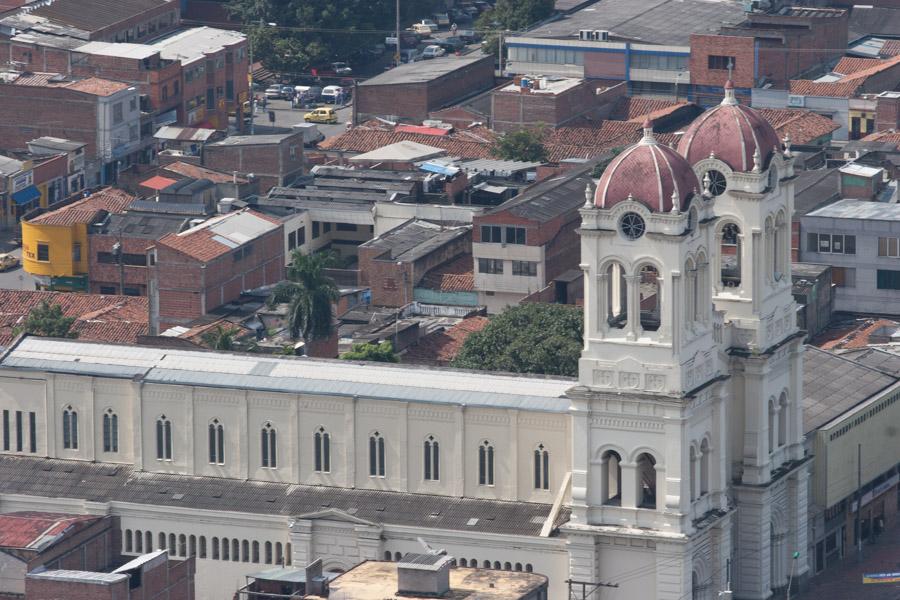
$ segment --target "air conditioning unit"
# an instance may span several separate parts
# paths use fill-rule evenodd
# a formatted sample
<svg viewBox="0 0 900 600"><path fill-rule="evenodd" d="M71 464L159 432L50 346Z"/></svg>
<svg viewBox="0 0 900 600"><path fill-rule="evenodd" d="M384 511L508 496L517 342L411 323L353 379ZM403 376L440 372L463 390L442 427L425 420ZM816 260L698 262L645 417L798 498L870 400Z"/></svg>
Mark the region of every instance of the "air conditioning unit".
<svg viewBox="0 0 900 600"><path fill-rule="evenodd" d="M583 41L588 41L592 40L593 32L590 30L579 30L579 39Z"/></svg>
<svg viewBox="0 0 900 600"><path fill-rule="evenodd" d="M592 39L595 41L602 41L604 42L609 41L609 30L596 30L592 32Z"/></svg>

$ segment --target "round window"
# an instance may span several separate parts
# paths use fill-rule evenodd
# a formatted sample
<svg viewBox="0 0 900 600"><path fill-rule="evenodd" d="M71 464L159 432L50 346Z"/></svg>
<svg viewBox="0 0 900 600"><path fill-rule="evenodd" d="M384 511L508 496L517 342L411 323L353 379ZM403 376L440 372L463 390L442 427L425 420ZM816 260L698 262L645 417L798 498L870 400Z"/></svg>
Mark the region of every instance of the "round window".
<svg viewBox="0 0 900 600"><path fill-rule="evenodd" d="M727 182L724 174L716 170L711 170L707 172L710 181L709 186L709 192L714 196L719 196L724 193L727 187Z"/></svg>
<svg viewBox="0 0 900 600"><path fill-rule="evenodd" d="M645 231L645 223L642 217L636 213L630 212L623 216L620 224L620 228L623 235L628 239L635 240L641 237Z"/></svg>

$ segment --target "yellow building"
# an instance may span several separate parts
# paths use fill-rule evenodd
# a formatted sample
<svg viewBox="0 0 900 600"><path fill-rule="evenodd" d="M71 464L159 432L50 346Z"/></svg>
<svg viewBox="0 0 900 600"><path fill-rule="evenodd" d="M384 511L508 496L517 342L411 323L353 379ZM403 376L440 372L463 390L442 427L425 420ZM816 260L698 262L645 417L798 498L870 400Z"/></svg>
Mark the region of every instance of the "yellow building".
<svg viewBox="0 0 900 600"><path fill-rule="evenodd" d="M103 221L108 213L122 213L135 198L124 191L112 188L105 188L87 197L52 211L43 212L21 223L22 233L22 262L24 270L34 276L41 289L53 289L86 290L89 270L88 231L92 223Z"/></svg>

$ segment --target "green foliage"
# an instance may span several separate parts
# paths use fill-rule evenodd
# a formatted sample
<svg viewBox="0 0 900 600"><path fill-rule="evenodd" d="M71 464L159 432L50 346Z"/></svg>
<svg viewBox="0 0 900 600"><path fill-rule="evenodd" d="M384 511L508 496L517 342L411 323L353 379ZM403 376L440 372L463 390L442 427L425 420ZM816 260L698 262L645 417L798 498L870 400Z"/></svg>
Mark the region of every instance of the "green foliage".
<svg viewBox="0 0 900 600"><path fill-rule="evenodd" d="M279 303L288 303L289 332L293 340L301 337L307 342L331 336L333 325L332 304L339 299L339 292L334 280L325 274L324 270L341 264L340 258L335 252L326 252L304 255L298 250L292 252L292 261L287 270L287 279L277 285L269 301L269 306Z"/></svg>
<svg viewBox="0 0 900 600"><path fill-rule="evenodd" d="M23 325L14 330L15 334L25 333L38 336L62 338L77 338L77 333L70 330L76 318L64 316L61 306L57 304L50 304L49 300L44 300L30 311Z"/></svg>
<svg viewBox="0 0 900 600"><path fill-rule="evenodd" d="M551 16L554 10L554 0L497 0L494 8L482 14L476 21L475 28L484 32L482 50L487 53L494 54L498 51L497 30L509 30L513 32L521 31Z"/></svg>
<svg viewBox="0 0 900 600"><path fill-rule="evenodd" d="M231 0L227 6L231 14L243 23L253 42L254 60L261 60L267 68L280 73L308 73L310 68L338 60L351 60L356 52L384 42L385 31L393 31L395 24L395 1L390 0ZM439 0L401 1L401 26L406 27L414 21L430 14L440 4ZM267 23L277 23L275 28Z"/></svg>
<svg viewBox="0 0 900 600"><path fill-rule="evenodd" d="M202 335L202 339L205 345L211 349L216 350L230 351L235 349L234 330L226 329L221 325L217 325L215 329L208 331Z"/></svg>
<svg viewBox="0 0 900 600"><path fill-rule="evenodd" d="M494 318L482 331L473 333L467 337L460 352L451 365L458 368L570 376L577 376L579 355L582 349L583 313L581 308L566 305L526 303L508 309Z"/></svg>
<svg viewBox="0 0 900 600"><path fill-rule="evenodd" d="M610 152L610 154L596 165L594 167L590 176L595 179L599 179L607 167L612 161L617 156L623 151L624 147L615 147Z"/></svg>
<svg viewBox="0 0 900 600"><path fill-rule="evenodd" d="M547 152L542 142L542 131L538 129L522 129L506 133L500 136L490 150L494 156L501 159L532 162L545 162L547 158Z"/></svg>
<svg viewBox="0 0 900 600"><path fill-rule="evenodd" d="M364 343L354 344L351 350L339 356L345 360L355 360L379 362L387 362L394 363L399 362L398 356L393 351L392 342L385 341L378 344Z"/></svg>

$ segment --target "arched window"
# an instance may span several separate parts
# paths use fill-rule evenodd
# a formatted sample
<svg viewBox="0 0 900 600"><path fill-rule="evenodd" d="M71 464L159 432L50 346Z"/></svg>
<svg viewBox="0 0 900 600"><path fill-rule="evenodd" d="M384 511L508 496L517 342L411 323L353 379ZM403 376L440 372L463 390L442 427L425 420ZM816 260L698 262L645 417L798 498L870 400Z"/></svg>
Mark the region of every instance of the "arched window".
<svg viewBox="0 0 900 600"><path fill-rule="evenodd" d="M479 485L483 485L494 486L494 447L489 441L485 440L479 447L478 452L478 469Z"/></svg>
<svg viewBox="0 0 900 600"><path fill-rule="evenodd" d="M250 545L248 540L243 540L241 543L241 558L242 562L250 562Z"/></svg>
<svg viewBox="0 0 900 600"><path fill-rule="evenodd" d="M134 551L133 546L133 533L131 529L126 529L124 533L125 543L125 552L130 553Z"/></svg>
<svg viewBox="0 0 900 600"><path fill-rule="evenodd" d="M395 552L394 559L394 560L398 562L401 560L402 556L403 555L399 552Z"/></svg>
<svg viewBox="0 0 900 600"><path fill-rule="evenodd" d="M525 565L525 571L531 573L529 572L533 572L533 567L530 563Z"/></svg>
<svg viewBox="0 0 900 600"><path fill-rule="evenodd" d="M459 559L459 566L462 567L468 567L468 563L467 559L463 558Z"/></svg>
<svg viewBox="0 0 900 600"><path fill-rule="evenodd" d="M613 262L607 268L605 280L606 294L607 323L609 327L620 329L626 327L628 319L628 288L625 276L625 269L621 264Z"/></svg>
<svg viewBox="0 0 900 600"><path fill-rule="evenodd" d="M143 552L143 534L141 530L136 530L134 536L135 550L138 554Z"/></svg>
<svg viewBox="0 0 900 600"><path fill-rule="evenodd" d="M534 472L534 489L549 490L549 453L542 443L534 450L533 462Z"/></svg>
<svg viewBox="0 0 900 600"><path fill-rule="evenodd" d="M439 443L433 436L429 436L424 442L424 479L428 481L439 481L440 477L440 466Z"/></svg>
<svg viewBox="0 0 900 600"><path fill-rule="evenodd" d="M492 568L491 567L491 562L488 560L484 560L483 563L483 568L488 569Z"/></svg>
<svg viewBox="0 0 900 600"><path fill-rule="evenodd" d="M189 535L189 556L195 556L197 553L197 539L195 535Z"/></svg>
<svg viewBox="0 0 900 600"><path fill-rule="evenodd" d="M522 563L517 562L515 565L514 570L518 572L521 572L523 569Z"/></svg>
<svg viewBox="0 0 900 600"><path fill-rule="evenodd" d="M290 543L285 543L285 565L292 565L292 547Z"/></svg>
<svg viewBox="0 0 900 600"><path fill-rule="evenodd" d="M265 560L265 564L272 564L273 560L272 551L272 543L268 541L264 543Z"/></svg>
<svg viewBox="0 0 900 600"><path fill-rule="evenodd" d="M103 435L103 451L109 453L118 452L118 418L112 409L108 409L103 415L102 431Z"/></svg>
<svg viewBox="0 0 900 600"><path fill-rule="evenodd" d="M653 265L645 265L640 269L639 274L640 278L639 285L640 315L640 324L643 331L656 331L660 328L661 310L661 302L659 278L659 272Z"/></svg>
<svg viewBox="0 0 900 600"><path fill-rule="evenodd" d="M252 563L260 563L259 545L259 541L252 541Z"/></svg>
<svg viewBox="0 0 900 600"><path fill-rule="evenodd" d="M165 415L161 415L156 422L156 434L157 460L172 460L173 453L172 450L172 423Z"/></svg>
<svg viewBox="0 0 900 600"><path fill-rule="evenodd" d="M708 440L704 439L701 444L700 451L701 455L700 456L700 497L709 493L709 486L710 454L710 448Z"/></svg>
<svg viewBox="0 0 900 600"><path fill-rule="evenodd" d="M178 540L178 548L179 556L185 557L188 556L187 539L186 534L180 534Z"/></svg>
<svg viewBox="0 0 900 600"><path fill-rule="evenodd" d="M232 562L240 562L240 541L236 538L232 540Z"/></svg>
<svg viewBox="0 0 900 600"><path fill-rule="evenodd" d="M178 550L176 537L174 533L170 533L168 537L168 545L167 547L169 551L170 555L175 556Z"/></svg>
<svg viewBox="0 0 900 600"><path fill-rule="evenodd" d="M153 551L152 533L148 531L145 534L145 552L149 553Z"/></svg>
<svg viewBox="0 0 900 600"><path fill-rule="evenodd" d="M697 296L697 269L693 259L688 259L685 264L684 271L684 293L685 302L684 309L685 324L691 324L694 320L696 312Z"/></svg>
<svg viewBox="0 0 900 600"><path fill-rule="evenodd" d="M209 457L209 463L222 465L225 461L224 454L224 428L218 419L213 419L210 423L208 427Z"/></svg>
<svg viewBox="0 0 900 600"><path fill-rule="evenodd" d="M774 397L769 399L768 440L770 453L774 451L776 447L778 424L778 406Z"/></svg>
<svg viewBox="0 0 900 600"><path fill-rule="evenodd" d="M698 219L698 213L696 208L692 206L688 211L686 229L685 231L688 233L693 232L696 227Z"/></svg>
<svg viewBox="0 0 900 600"><path fill-rule="evenodd" d="M638 489L638 507L643 508L656 508L656 483L655 458L651 455L647 453L643 453L638 456L636 469Z"/></svg>
<svg viewBox="0 0 900 600"><path fill-rule="evenodd" d="M384 560L386 561L390 561L392 560L392 556L390 551L385 551L384 554Z"/></svg>
<svg viewBox="0 0 900 600"><path fill-rule="evenodd" d="M787 270L787 258L788 239L787 226L784 213L779 212L775 220L773 242L774 246L773 251L773 276L776 281L780 281Z"/></svg>
<svg viewBox="0 0 900 600"><path fill-rule="evenodd" d="M742 242L740 229L736 223L727 223L722 227L720 245L720 279L722 288L734 288L741 286L742 252Z"/></svg>
<svg viewBox="0 0 900 600"><path fill-rule="evenodd" d="M314 454L315 472L330 473L330 434L326 432L325 428L320 426L314 433Z"/></svg>
<svg viewBox="0 0 900 600"><path fill-rule="evenodd" d="M70 405L65 408L63 412L63 445L64 449L78 449L78 422L77 411Z"/></svg>
<svg viewBox="0 0 900 600"><path fill-rule="evenodd" d="M268 421L263 427L261 431L261 445L262 467L267 468L277 468L277 448L276 431Z"/></svg>
<svg viewBox="0 0 900 600"><path fill-rule="evenodd" d="M621 465L621 457L616 451L608 450L601 456L601 478L602 476L601 488L602 504L611 505L617 506L621 505L622 474Z"/></svg>
<svg viewBox="0 0 900 600"><path fill-rule="evenodd" d="M276 542L275 547L275 563L280 565L284 565L283 546L281 542Z"/></svg>
<svg viewBox="0 0 900 600"><path fill-rule="evenodd" d="M220 552L219 539L216 537L212 537L211 541L212 547L212 560L220 560Z"/></svg>
<svg viewBox="0 0 900 600"><path fill-rule="evenodd" d="M510 571L512 570L512 564L509 562L505 562L503 566L503 570Z"/></svg>
<svg viewBox="0 0 900 600"><path fill-rule="evenodd" d="M787 443L788 407L788 400L786 392L782 392L779 400L778 423L778 446L781 447Z"/></svg>
<svg viewBox="0 0 900 600"><path fill-rule="evenodd" d="M385 477L385 441L379 432L375 431L369 438L369 456L370 476L377 477Z"/></svg>
<svg viewBox="0 0 900 600"><path fill-rule="evenodd" d="M230 560L230 544L228 538L221 538L221 556L222 560L226 561Z"/></svg>
<svg viewBox="0 0 900 600"><path fill-rule="evenodd" d="M710 313L710 301L709 299L710 287L708 276L709 267L706 255L701 251L697 257L697 274L694 280L695 289L694 296L694 314L693 318L695 322L706 322Z"/></svg>
<svg viewBox="0 0 900 600"><path fill-rule="evenodd" d="M692 503L697 497L697 478L696 474L698 469L697 459L697 452L693 444L689 447L689 462L690 466L688 483L689 485L689 496Z"/></svg>
<svg viewBox="0 0 900 600"><path fill-rule="evenodd" d="M205 536L200 536L199 541L199 558L203 559L207 559L207 541Z"/></svg>
<svg viewBox="0 0 900 600"><path fill-rule="evenodd" d="M502 569L501 568L501 563L498 561L494 561L493 565L493 569L498 570Z"/></svg>
<svg viewBox="0 0 900 600"><path fill-rule="evenodd" d="M161 532L158 535L158 546L160 550L162 550L167 548L166 543L166 537L165 533Z"/></svg>

